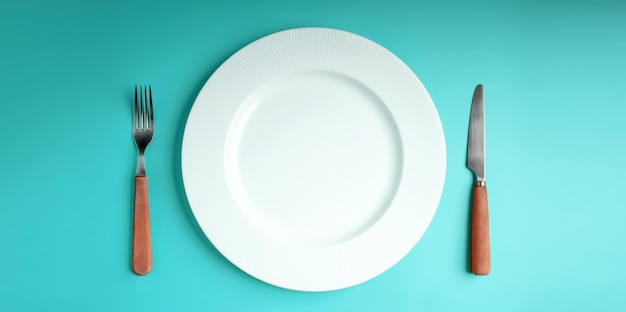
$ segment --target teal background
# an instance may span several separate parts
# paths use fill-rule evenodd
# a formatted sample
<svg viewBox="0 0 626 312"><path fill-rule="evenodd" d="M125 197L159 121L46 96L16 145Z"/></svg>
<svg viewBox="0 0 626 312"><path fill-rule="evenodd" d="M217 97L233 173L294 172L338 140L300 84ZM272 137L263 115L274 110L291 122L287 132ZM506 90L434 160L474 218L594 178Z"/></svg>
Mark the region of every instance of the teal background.
<svg viewBox="0 0 626 312"><path fill-rule="evenodd" d="M489 1L309 1L203 1L3 0L0 4L0 311L626 311L626 181L626 1ZM270 286L243 273L221 256L202 234L191 213L183 190L180 169L181 138L187 114L202 85L224 60L251 41L279 30L304 26L321 26L343 29L374 40L400 57L420 77L438 108L446 137L448 174L441 202L431 226L416 247L392 269L364 284L335 292L301 293ZM487 141L493 272L485 278L468 274L467 256L470 189L473 177L465 166L466 137L472 91L477 82L486 85ZM131 97L134 84L150 82L154 91L157 133L147 155L150 189L154 263L153 271L143 278L130 271L133 180L137 152L131 137Z"/></svg>

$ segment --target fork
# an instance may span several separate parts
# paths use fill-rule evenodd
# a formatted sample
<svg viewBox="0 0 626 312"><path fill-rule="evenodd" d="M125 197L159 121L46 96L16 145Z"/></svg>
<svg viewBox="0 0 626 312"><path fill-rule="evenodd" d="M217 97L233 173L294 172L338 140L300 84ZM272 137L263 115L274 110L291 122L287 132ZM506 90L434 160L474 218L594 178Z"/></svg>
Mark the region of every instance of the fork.
<svg viewBox="0 0 626 312"><path fill-rule="evenodd" d="M133 109L133 139L137 146L138 150L138 160L135 178L134 212L132 254L132 270L138 275L145 275L151 270L152 264L152 253L150 231L150 222L147 179L144 158L144 152L153 137L154 131L154 124L152 95L151 86L135 86L134 102Z"/></svg>

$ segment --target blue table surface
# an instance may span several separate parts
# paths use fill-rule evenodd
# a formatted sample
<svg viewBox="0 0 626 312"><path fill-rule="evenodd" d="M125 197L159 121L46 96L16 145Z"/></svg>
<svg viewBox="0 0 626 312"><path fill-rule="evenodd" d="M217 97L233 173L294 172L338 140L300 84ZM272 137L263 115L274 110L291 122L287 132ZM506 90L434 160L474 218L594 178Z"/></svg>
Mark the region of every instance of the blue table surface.
<svg viewBox="0 0 626 312"><path fill-rule="evenodd" d="M0 6L0 311L501 311L626 311L626 164L626 1L589 1L487 0L467 1L285 1L202 1L4 0ZM402 59L424 83L438 109L446 138L447 156L446 181L439 208L426 234L405 258L385 273L361 285L333 292L311 293L290 291L263 283L237 269L214 248L197 225L184 194L180 168L180 148L186 117L201 87L223 61L251 41L279 30L305 26L331 27L351 31L381 44ZM131 95L135 83L152 84L159 129L146 157L150 180L154 268L150 274L140 278L130 271L133 177L137 152L130 135ZM493 265L491 275L477 278L468 272L468 219L472 174L465 166L467 127L472 91L477 82L485 85L487 120L487 156Z"/></svg>

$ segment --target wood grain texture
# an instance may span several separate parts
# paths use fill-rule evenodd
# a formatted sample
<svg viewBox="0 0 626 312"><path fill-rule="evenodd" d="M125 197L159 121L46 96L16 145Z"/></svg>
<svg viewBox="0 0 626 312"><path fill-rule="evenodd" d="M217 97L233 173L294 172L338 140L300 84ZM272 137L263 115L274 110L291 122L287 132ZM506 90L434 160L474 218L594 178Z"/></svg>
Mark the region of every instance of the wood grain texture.
<svg viewBox="0 0 626 312"><path fill-rule="evenodd" d="M133 228L132 261L132 270L139 275L144 275L150 272L152 265L152 256L150 230L150 226L149 205L148 196L147 177L135 177L134 217Z"/></svg>
<svg viewBox="0 0 626 312"><path fill-rule="evenodd" d="M473 190L472 209L471 219L470 266L471 272L476 275L485 275L489 274L491 265L490 258L489 216L488 215L488 202L486 185L475 185Z"/></svg>

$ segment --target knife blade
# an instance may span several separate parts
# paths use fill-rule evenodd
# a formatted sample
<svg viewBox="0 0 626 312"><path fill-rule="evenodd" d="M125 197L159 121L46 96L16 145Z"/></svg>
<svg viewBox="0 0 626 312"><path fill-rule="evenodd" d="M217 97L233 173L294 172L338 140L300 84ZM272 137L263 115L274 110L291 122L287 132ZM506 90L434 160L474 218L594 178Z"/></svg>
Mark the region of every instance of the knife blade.
<svg viewBox="0 0 626 312"><path fill-rule="evenodd" d="M488 211L488 203L485 176L485 129L484 106L484 94L482 85L478 84L475 89L472 100L470 116L468 142L467 167L475 174L475 181L473 189L471 220L470 247L470 269L473 274L478 275L485 275L489 274L491 265L490 256L489 222Z"/></svg>

